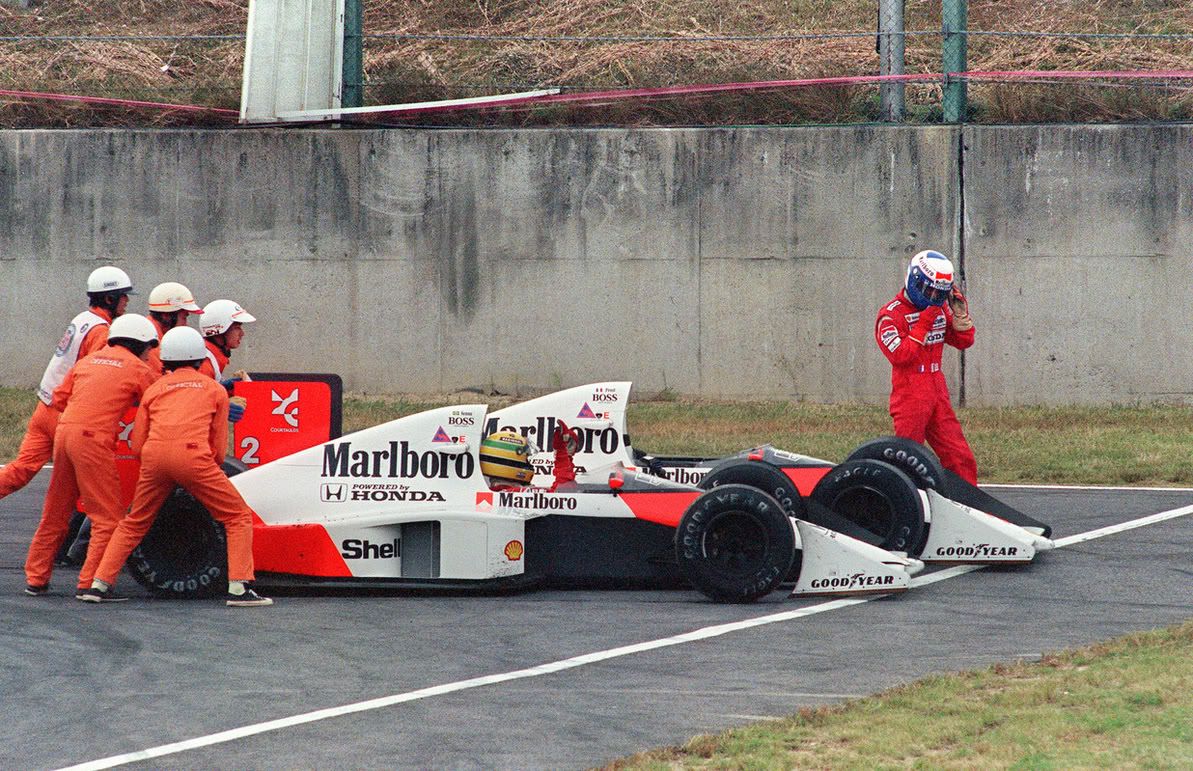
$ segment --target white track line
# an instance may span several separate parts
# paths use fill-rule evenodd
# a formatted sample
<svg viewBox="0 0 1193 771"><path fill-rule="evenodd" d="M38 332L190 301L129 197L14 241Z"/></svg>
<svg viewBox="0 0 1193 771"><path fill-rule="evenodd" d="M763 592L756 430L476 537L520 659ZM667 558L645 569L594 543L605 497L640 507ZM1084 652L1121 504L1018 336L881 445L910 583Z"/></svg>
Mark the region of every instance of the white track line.
<svg viewBox="0 0 1193 771"><path fill-rule="evenodd" d="M832 600L807 607L699 629L674 636L586 654L525 669L469 679L245 726L187 740L70 766L61 771L89 771L109 768L231 741L276 730L490 685L541 676L629 655L713 638L748 629L807 617L871 601L882 595ZM1056 540L1057 547L1088 541L1184 516L1193 512L1193 506L1187 506ZM922 587L982 569L982 565L958 565L911 579L911 587Z"/></svg>
<svg viewBox="0 0 1193 771"><path fill-rule="evenodd" d="M1106 536L1173 519L1193 513L1193 505L1183 507L1159 513L1117 525L1113 525L1082 533L1053 540L1057 547L1061 547L1092 540Z"/></svg>

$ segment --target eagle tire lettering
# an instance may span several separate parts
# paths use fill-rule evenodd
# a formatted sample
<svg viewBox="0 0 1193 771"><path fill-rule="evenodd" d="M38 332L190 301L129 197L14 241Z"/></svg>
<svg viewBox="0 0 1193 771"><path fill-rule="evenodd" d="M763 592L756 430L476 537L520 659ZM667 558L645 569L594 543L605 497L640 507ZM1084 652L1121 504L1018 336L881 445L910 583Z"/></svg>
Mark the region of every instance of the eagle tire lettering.
<svg viewBox="0 0 1193 771"><path fill-rule="evenodd" d="M896 466L879 460L862 459L843 462L823 477L812 491L811 500L831 510L869 534L868 542L889 551L902 551L918 556L926 542L928 533L927 513L920 495L912 479Z"/></svg>

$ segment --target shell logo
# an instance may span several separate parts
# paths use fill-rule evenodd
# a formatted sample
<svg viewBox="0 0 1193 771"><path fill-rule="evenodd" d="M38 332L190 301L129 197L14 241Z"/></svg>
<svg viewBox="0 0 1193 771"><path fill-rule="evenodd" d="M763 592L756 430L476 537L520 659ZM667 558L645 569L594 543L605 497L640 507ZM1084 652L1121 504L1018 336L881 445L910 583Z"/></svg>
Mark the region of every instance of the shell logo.
<svg viewBox="0 0 1193 771"><path fill-rule="evenodd" d="M509 561L518 561L521 559L524 550L521 542L517 540L511 540L505 545L504 554Z"/></svg>

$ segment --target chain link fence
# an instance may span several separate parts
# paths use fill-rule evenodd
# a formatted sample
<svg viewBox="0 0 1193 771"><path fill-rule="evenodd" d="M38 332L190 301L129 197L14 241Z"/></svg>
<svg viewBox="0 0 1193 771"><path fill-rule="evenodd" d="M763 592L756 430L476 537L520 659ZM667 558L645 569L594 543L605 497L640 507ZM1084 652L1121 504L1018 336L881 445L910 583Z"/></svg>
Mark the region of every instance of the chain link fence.
<svg viewBox="0 0 1193 771"><path fill-rule="evenodd" d="M1193 120L1193 53L1193 3L1136 3L1128 14L1119 3L1052 4L1045 16L1036 2L952 0L846 0L732 5L684 0L645 11L636 5L580 0L530 5L489 2L394 3L364 0L360 38L363 66L358 76L346 72L345 95L369 106L552 88L570 96L597 93L600 98L543 106L464 111L406 119L411 122L462 125L669 125L808 124L852 122L973 122ZM104 24L83 0L50 0L25 10L0 5L0 125L227 124L227 115L139 110L15 95L30 92L239 108L247 0L205 0L186 4L149 0L148 15L126 5L106 6ZM616 92L674 89L647 99L619 99ZM686 92L695 84L751 84L749 88ZM1082 72L1135 72L1131 77L1079 77ZM786 81L783 87L757 87L770 81Z"/></svg>

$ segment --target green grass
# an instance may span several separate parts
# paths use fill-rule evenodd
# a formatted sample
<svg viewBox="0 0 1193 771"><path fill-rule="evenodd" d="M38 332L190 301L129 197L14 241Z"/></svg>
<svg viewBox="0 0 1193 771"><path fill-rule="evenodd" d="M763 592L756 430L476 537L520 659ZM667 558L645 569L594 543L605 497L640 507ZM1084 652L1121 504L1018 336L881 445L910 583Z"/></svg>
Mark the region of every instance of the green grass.
<svg viewBox="0 0 1193 771"><path fill-rule="evenodd" d="M757 724L715 736L698 736L683 746L650 751L612 764L611 769L731 768L736 769L831 768L835 769L938 768L977 769L1192 768L1193 756L1193 621L1175 628L1132 635L1074 651L1049 655L1037 663L1000 664L981 671L935 676L840 706L808 709L783 720Z"/></svg>

